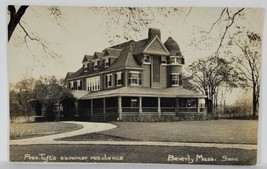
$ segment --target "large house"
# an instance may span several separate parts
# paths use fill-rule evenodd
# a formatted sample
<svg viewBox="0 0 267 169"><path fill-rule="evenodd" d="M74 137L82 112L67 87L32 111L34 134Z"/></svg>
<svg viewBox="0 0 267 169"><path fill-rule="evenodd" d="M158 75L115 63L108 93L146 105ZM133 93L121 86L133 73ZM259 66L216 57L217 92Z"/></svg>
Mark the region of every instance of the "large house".
<svg viewBox="0 0 267 169"><path fill-rule="evenodd" d="M161 39L161 33L159 29L150 28L148 32L148 38L138 41L131 40L127 42L106 48L100 52L96 52L91 55L85 55L82 60L82 67L74 73L67 73L65 81L68 88L73 90L74 95L77 99L77 114L81 119L91 121L128 120L142 118L164 119L165 118L176 118L185 119L189 117L200 118L204 118L206 114L205 100L206 96L194 92L183 87L182 78L183 68L185 60L176 41L171 36L163 43Z"/></svg>

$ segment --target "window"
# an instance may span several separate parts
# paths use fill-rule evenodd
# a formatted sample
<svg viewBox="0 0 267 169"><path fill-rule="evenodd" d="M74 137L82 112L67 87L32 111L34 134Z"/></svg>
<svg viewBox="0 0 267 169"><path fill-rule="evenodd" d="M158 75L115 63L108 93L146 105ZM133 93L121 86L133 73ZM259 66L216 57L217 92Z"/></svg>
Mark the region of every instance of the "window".
<svg viewBox="0 0 267 169"><path fill-rule="evenodd" d="M167 57L163 57L162 55L161 60L161 64L166 65L167 65Z"/></svg>
<svg viewBox="0 0 267 169"><path fill-rule="evenodd" d="M85 64L87 63L83 64L84 73L85 72L87 72L89 67L88 65L90 64Z"/></svg>
<svg viewBox="0 0 267 169"><path fill-rule="evenodd" d="M97 70L98 68L98 61L95 61L94 64L94 70Z"/></svg>
<svg viewBox="0 0 267 169"><path fill-rule="evenodd" d="M106 87L112 87L112 74L107 74L106 77Z"/></svg>
<svg viewBox="0 0 267 169"><path fill-rule="evenodd" d="M88 78L86 80L87 86L87 90L90 91L96 91L100 90L100 77L98 76L94 77Z"/></svg>
<svg viewBox="0 0 267 169"><path fill-rule="evenodd" d="M78 90L82 90L82 80L78 80Z"/></svg>
<svg viewBox="0 0 267 169"><path fill-rule="evenodd" d="M144 55L144 58L143 63L148 64L150 64L150 56L146 55Z"/></svg>
<svg viewBox="0 0 267 169"><path fill-rule="evenodd" d="M128 73L128 84L131 85L141 85L141 73L139 72L132 72L132 71Z"/></svg>
<svg viewBox="0 0 267 169"><path fill-rule="evenodd" d="M122 72L117 72L115 75L115 85L117 86L121 86L123 83L123 78L122 80L123 75Z"/></svg>
<svg viewBox="0 0 267 169"><path fill-rule="evenodd" d="M110 58L106 58L105 61L105 68L109 67L110 65Z"/></svg>
<svg viewBox="0 0 267 169"><path fill-rule="evenodd" d="M179 86L179 74L172 74L171 77L171 82L172 86Z"/></svg>

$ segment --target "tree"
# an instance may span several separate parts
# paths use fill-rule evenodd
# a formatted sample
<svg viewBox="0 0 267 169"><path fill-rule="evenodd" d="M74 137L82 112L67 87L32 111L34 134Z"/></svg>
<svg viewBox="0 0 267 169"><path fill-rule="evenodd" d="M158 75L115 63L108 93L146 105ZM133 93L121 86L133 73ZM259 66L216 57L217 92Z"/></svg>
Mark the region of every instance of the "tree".
<svg viewBox="0 0 267 169"><path fill-rule="evenodd" d="M31 114L29 101L32 100L38 101L44 105L46 109L46 115L49 121L50 120L55 120L57 114L56 113L58 112L54 112L54 105L59 103L67 99L72 100L74 100L74 96L72 94L69 89L66 88L58 83L61 82L54 77L56 76L51 76L53 77L41 77L37 80L32 78L26 78L20 81L14 85L11 85L10 92L10 115L11 117L18 116L25 116L29 117Z"/></svg>
<svg viewBox="0 0 267 169"><path fill-rule="evenodd" d="M259 103L260 85L260 69L261 47L261 37L259 34L252 32L246 32L245 34L241 31L237 33L230 39L229 44L235 46L239 48L241 52L241 54L239 57L235 56L232 57L233 61L235 62L235 66L239 73L243 78L247 80L246 87L248 88L252 88L252 95L253 115L253 119L256 119L257 117Z"/></svg>
<svg viewBox="0 0 267 169"><path fill-rule="evenodd" d="M44 78L42 77L36 82L34 90L33 89L34 98L41 101L45 106L46 108L46 115L48 120L51 121L55 120L57 116L56 112L54 111L54 107L57 103L58 107L62 101L66 99L69 99L74 100L74 97L70 91L70 90L61 85L59 80L57 80L55 76L51 76L53 77L46 77Z"/></svg>
<svg viewBox="0 0 267 169"><path fill-rule="evenodd" d="M239 80L243 80L238 76L238 74L232 66L230 62L224 59L217 56L213 56L205 60L204 59L200 59L190 65L189 64L188 71L189 73L188 80L197 88L195 89L208 97L206 101L207 106L208 108L208 112L211 113L213 112L214 104L216 107L217 97L218 91L222 84L225 84L231 87L237 87L237 84Z"/></svg>
<svg viewBox="0 0 267 169"><path fill-rule="evenodd" d="M22 17L26 11L28 7L29 6L20 6L18 10L16 12L16 9L14 5L9 5L8 8L8 10L10 14L10 20L8 24L8 41L9 41L14 31L18 24L20 24L20 21Z"/></svg>

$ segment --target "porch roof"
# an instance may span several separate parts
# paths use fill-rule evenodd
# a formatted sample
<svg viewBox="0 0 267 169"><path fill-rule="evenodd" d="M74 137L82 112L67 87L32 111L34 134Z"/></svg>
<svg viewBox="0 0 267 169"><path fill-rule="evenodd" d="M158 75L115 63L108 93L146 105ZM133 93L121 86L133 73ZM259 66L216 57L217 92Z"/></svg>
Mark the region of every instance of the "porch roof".
<svg viewBox="0 0 267 169"><path fill-rule="evenodd" d="M85 90L75 90L71 91L71 92L76 99L79 99L88 94L89 92Z"/></svg>
<svg viewBox="0 0 267 169"><path fill-rule="evenodd" d="M165 89L159 88L151 88L137 87L133 87L125 86L127 87L123 87L115 89L106 90L94 92L91 92L80 98L82 100L92 99L99 98L109 97L124 96L134 96L153 97L171 97L188 98L192 98L190 97L197 98L206 98L206 96L201 94L195 93L194 92L180 87L164 88Z"/></svg>

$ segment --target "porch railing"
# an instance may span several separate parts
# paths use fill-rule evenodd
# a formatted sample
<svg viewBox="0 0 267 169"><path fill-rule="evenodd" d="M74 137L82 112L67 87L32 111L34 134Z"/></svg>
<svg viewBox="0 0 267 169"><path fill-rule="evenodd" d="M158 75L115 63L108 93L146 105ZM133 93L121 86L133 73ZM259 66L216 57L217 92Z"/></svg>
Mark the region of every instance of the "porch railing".
<svg viewBox="0 0 267 169"><path fill-rule="evenodd" d="M106 109L106 113L117 113L118 112L118 108L116 107L107 107Z"/></svg>
<svg viewBox="0 0 267 169"><path fill-rule="evenodd" d="M142 110L144 112L157 112L158 110L158 108L156 107L143 107Z"/></svg>
<svg viewBox="0 0 267 169"><path fill-rule="evenodd" d="M161 112L175 112L175 107L161 107Z"/></svg>
<svg viewBox="0 0 267 169"><path fill-rule="evenodd" d="M139 108L137 107L122 107L122 112L137 112L138 113L139 112Z"/></svg>
<svg viewBox="0 0 267 169"><path fill-rule="evenodd" d="M178 112L197 112L198 108L196 107L179 107L178 110Z"/></svg>

